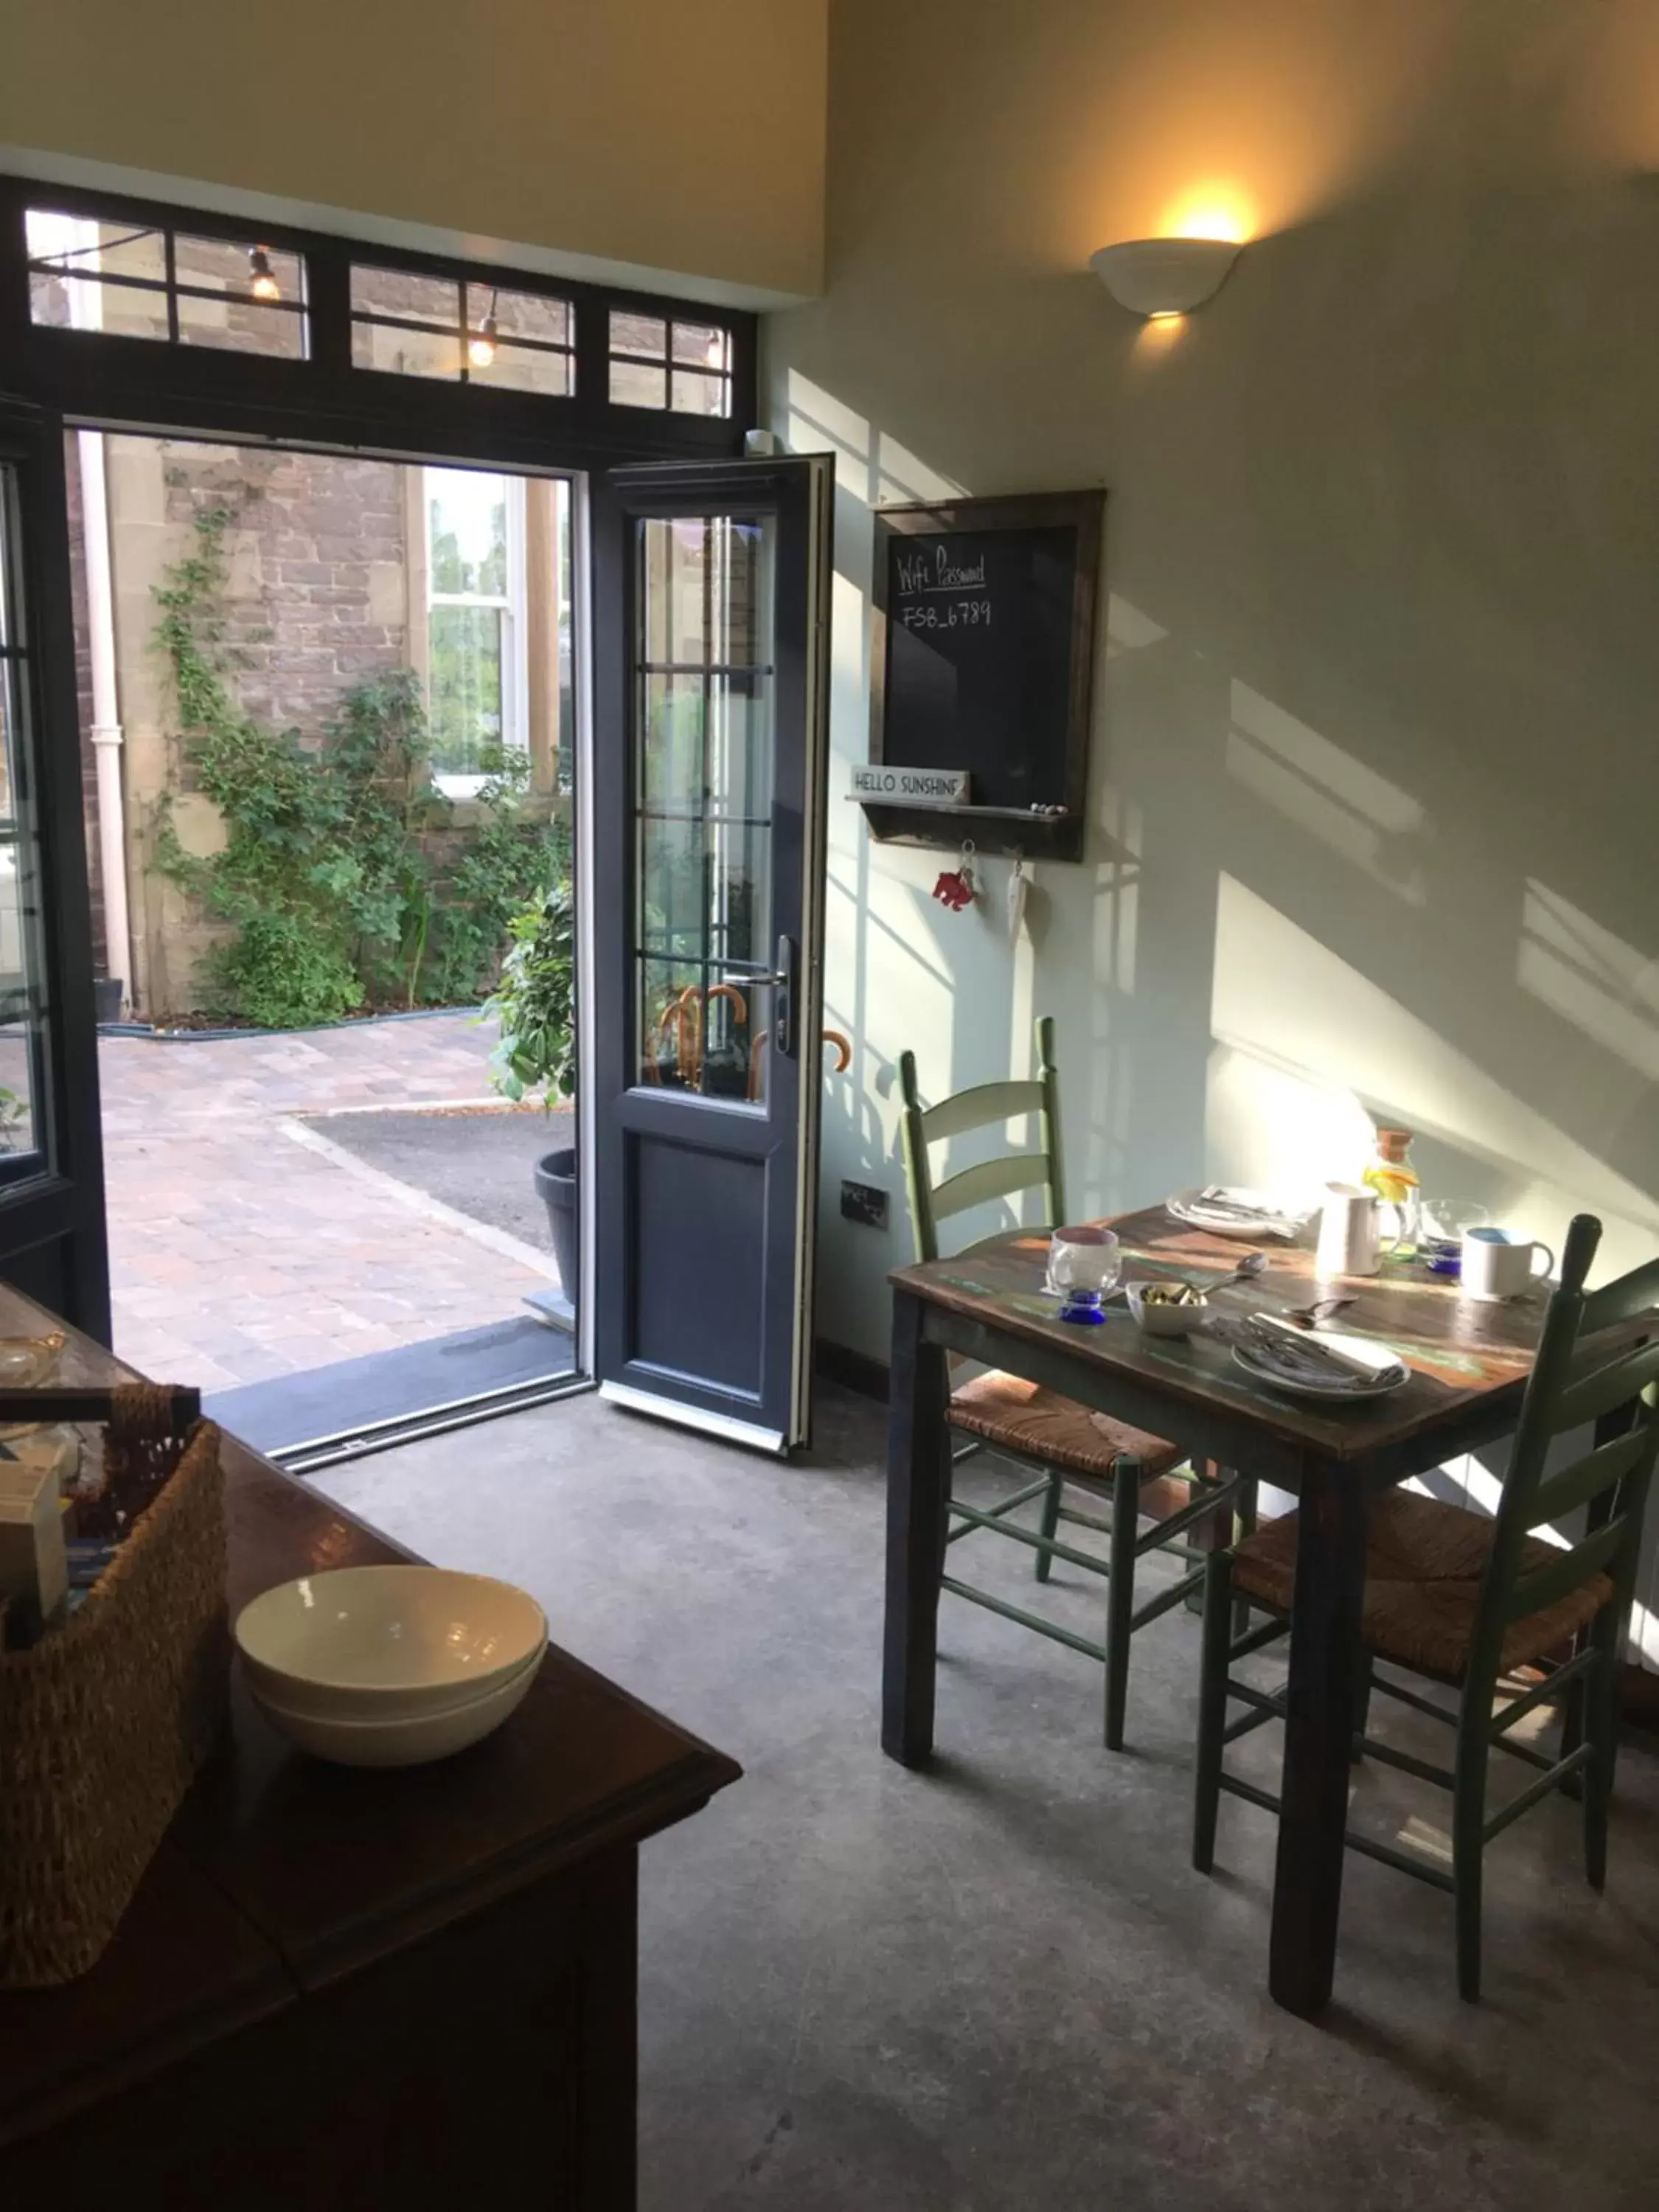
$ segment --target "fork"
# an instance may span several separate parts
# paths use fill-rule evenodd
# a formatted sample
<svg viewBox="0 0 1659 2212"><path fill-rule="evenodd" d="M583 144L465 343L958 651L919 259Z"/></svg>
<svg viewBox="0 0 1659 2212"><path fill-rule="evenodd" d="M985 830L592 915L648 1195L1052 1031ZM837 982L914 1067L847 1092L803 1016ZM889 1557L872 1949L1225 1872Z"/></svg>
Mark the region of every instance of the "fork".
<svg viewBox="0 0 1659 2212"><path fill-rule="evenodd" d="M1316 1301L1307 1306L1286 1310L1283 1318L1311 1329L1320 1320L1356 1302L1356 1294L1334 1296Z"/></svg>

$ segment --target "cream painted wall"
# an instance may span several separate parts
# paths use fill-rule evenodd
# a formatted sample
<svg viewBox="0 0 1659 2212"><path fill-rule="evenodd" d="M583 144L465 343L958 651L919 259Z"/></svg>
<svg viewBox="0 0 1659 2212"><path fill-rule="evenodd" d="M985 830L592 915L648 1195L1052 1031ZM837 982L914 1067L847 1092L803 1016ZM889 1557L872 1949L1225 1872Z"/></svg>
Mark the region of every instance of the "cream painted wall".
<svg viewBox="0 0 1659 2212"><path fill-rule="evenodd" d="M821 301L767 322L771 419L799 450L833 448L839 469L827 1018L858 1041L848 1074L827 1078L821 1326L830 1338L884 1356L884 1270L908 1255L893 1062L911 1044L933 1094L1027 1068L1032 1013L1058 1017L1072 1210L1094 1212L1208 1176L1315 1182L1360 1164L1373 1114L1404 1120L1431 1187L1477 1196L1553 1241L1579 1205L1602 1214L1613 1266L1659 1250L1658 509L1653 461L1659 424L1659 14L1639 0L1040 0L1018 11L993 0L839 0L832 16L828 284ZM1108 485L1109 633L1101 661L1086 861L1042 868L1025 939L1006 943L1004 862L987 863L980 911L954 916L928 898L938 856L872 843L839 791L867 745L866 614L872 506L954 489L981 494ZM1148 327L1116 309L1085 267L1094 246L1167 227L1204 202L1234 206L1254 238L1218 298L1182 324ZM835 1193L847 1174L893 1192L890 1237L842 1222Z"/></svg>
<svg viewBox="0 0 1659 2212"><path fill-rule="evenodd" d="M9 9L0 86L0 143L436 228L480 242L520 244L799 295L817 289L822 262L826 0L474 0L464 8L428 0L57 0L57 5Z"/></svg>

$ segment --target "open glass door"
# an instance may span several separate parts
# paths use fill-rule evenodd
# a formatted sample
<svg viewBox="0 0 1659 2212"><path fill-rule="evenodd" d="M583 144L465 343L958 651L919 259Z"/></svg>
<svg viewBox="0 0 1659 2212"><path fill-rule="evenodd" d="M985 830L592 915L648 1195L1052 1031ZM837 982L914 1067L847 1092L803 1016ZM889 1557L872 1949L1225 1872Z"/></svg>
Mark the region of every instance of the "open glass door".
<svg viewBox="0 0 1659 2212"><path fill-rule="evenodd" d="M103 1206L92 958L87 899L61 424L36 410L0 398L0 1277L107 1343L109 1299Z"/></svg>
<svg viewBox="0 0 1659 2212"><path fill-rule="evenodd" d="M819 1086L830 462L814 459L647 466L614 471L595 495L594 1018L596 1361L603 1390L617 1401L777 1452L807 1440L811 1406L811 1304Z"/></svg>

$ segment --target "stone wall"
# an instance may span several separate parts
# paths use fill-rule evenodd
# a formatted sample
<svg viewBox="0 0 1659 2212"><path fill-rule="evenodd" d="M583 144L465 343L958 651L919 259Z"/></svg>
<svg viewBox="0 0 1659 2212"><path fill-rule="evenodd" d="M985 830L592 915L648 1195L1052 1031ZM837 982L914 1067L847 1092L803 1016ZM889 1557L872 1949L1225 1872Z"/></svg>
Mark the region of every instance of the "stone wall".
<svg viewBox="0 0 1659 2212"><path fill-rule="evenodd" d="M216 809L189 787L166 670L155 649L155 589L172 566L194 549L196 517L216 507L229 508L224 642L234 663L237 695L249 712L317 738L347 691L364 679L410 663L404 471L393 463L112 434L107 451L120 702L126 741L124 759L136 1010L147 1018L189 1011L197 1002L195 964L217 933L151 866L161 797L173 792L175 824L187 850L209 853L223 841Z"/></svg>
<svg viewBox="0 0 1659 2212"><path fill-rule="evenodd" d="M166 523L184 549L199 514L226 507L235 516L226 538L232 569L225 640L238 667L238 695L250 714L315 735L333 714L343 694L362 681L407 665L409 653L404 471L393 464L331 456L172 443L159 448L166 477Z"/></svg>
<svg viewBox="0 0 1659 2212"><path fill-rule="evenodd" d="M232 665L235 697L250 714L315 742L355 685L405 666L424 672L426 565L417 471L393 463L112 434L105 441L112 549L133 975L127 978L132 1010L146 1019L193 1010L196 963L220 932L151 868L161 799L170 794L174 825L186 850L207 854L223 842L218 811L196 789L180 745L167 671L155 646L157 586L198 545L197 519L216 509L228 509L222 641ZM570 644L561 623L563 495L550 480L531 480L526 494L527 730L535 804L557 808ZM83 765L94 904L101 922L77 454L71 449L71 517ZM471 802L463 800L434 848L446 855L471 823Z"/></svg>

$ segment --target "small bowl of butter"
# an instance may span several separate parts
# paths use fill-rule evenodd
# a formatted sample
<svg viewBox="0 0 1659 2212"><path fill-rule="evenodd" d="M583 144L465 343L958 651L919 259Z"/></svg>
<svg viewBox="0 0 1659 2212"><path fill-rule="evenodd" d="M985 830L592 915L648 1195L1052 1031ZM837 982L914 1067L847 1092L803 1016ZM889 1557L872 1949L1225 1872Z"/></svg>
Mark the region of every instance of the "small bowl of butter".
<svg viewBox="0 0 1659 2212"><path fill-rule="evenodd" d="M1136 1323L1149 1335L1175 1338L1187 1337L1207 1313L1207 1300L1191 1283L1174 1279L1129 1283L1126 1287L1126 1298Z"/></svg>

